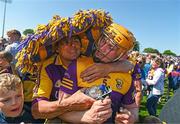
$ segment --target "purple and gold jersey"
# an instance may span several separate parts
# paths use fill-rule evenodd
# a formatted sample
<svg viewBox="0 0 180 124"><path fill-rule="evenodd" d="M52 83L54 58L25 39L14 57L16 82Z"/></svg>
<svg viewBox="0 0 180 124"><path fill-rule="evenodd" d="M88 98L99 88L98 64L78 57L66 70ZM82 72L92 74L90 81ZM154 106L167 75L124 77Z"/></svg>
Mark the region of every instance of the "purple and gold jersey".
<svg viewBox="0 0 180 124"><path fill-rule="evenodd" d="M66 70L66 69L62 64L61 60L59 56L54 56L50 58L43 63L41 70L38 84L34 92L33 97L34 99L33 104L40 100L57 100L58 98L59 87L62 79Z"/></svg>
<svg viewBox="0 0 180 124"><path fill-rule="evenodd" d="M138 64L135 64L132 74L132 78L134 82L136 80L141 80L141 70Z"/></svg>
<svg viewBox="0 0 180 124"><path fill-rule="evenodd" d="M134 65L134 67L130 72L132 76L132 80L135 81L136 80L140 80L141 78L141 70L135 59L135 58L130 57L130 58L127 59Z"/></svg>
<svg viewBox="0 0 180 124"><path fill-rule="evenodd" d="M29 76L25 76L27 77L22 80L23 84L24 101L27 102L32 102L33 90L36 84L36 76L34 75L27 75Z"/></svg>
<svg viewBox="0 0 180 124"><path fill-rule="evenodd" d="M131 74L127 73L111 73L106 77L99 79L91 83L83 82L81 78L80 77L80 73L84 70L89 66L93 64L93 59L91 58L85 57L81 57L76 61L72 62L65 73L62 83L60 86L60 90L71 95L77 91L78 89L86 87L90 87L104 83L105 83L113 90L110 96L112 101L112 103L113 115L109 122L113 122L114 118L116 113L122 105L122 104L127 105L134 103L134 85L132 85L132 83Z"/></svg>

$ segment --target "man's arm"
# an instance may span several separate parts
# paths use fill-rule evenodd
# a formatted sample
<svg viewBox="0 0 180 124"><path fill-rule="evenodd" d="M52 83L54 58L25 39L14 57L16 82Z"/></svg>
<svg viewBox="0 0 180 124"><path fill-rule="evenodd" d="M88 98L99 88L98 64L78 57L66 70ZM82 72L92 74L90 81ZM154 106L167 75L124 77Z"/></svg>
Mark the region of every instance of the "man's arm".
<svg viewBox="0 0 180 124"><path fill-rule="evenodd" d="M76 111L68 112L64 114L59 116L62 120L66 122L79 123L102 123L107 120L107 119L111 117L112 112L111 105L111 100L108 98L103 99L105 100L101 100L95 101L90 109L85 111Z"/></svg>
<svg viewBox="0 0 180 124"><path fill-rule="evenodd" d="M131 62L126 59L121 59L123 60L119 60L117 63L117 65L114 66L115 69L113 70L116 70L112 72L126 72L124 73L131 71L134 67L134 66ZM118 68L116 71L117 66ZM116 64L116 63L115 63L115 64Z"/></svg>
<svg viewBox="0 0 180 124"><path fill-rule="evenodd" d="M132 104L130 105L125 105L125 109L126 108L130 111L133 116L134 123L135 121L136 123L139 119L139 115L138 114L139 110L137 106L138 105Z"/></svg>
<svg viewBox="0 0 180 124"><path fill-rule="evenodd" d="M61 103L61 105L59 105L59 101L52 101L52 102L44 100L40 100L42 101L39 101L36 103L32 105L32 114L34 118L39 119L39 118L46 119L46 118L50 119L56 117L61 114L62 114L67 111L68 111L68 106L69 106L68 104L70 103L63 102L65 103Z"/></svg>
<svg viewBox="0 0 180 124"><path fill-rule="evenodd" d="M115 119L115 123L118 124L120 123L121 124L134 123L138 121L138 108L136 104L134 103L129 105L124 105L124 109L119 112L121 113L117 113Z"/></svg>
<svg viewBox="0 0 180 124"><path fill-rule="evenodd" d="M128 72L133 69L134 65L127 60L119 60L119 61L111 63L105 63L107 64L101 63L96 63L89 67L81 73L81 78L84 80L82 81L92 82L100 78L102 78L106 76L110 73L115 72Z"/></svg>
<svg viewBox="0 0 180 124"><path fill-rule="evenodd" d="M141 80L135 80L134 83L136 92L135 97L135 101L138 107L140 107L140 105L142 97L142 87Z"/></svg>
<svg viewBox="0 0 180 124"><path fill-rule="evenodd" d="M44 118L42 119L49 118L53 118L58 116L66 112L72 111L76 111L86 110L90 108L95 100L92 98L86 95L80 91L78 91L71 96L66 99L60 100L62 101L56 100L57 101L40 100L36 102L36 103L32 105L32 113L35 119L36 118Z"/></svg>

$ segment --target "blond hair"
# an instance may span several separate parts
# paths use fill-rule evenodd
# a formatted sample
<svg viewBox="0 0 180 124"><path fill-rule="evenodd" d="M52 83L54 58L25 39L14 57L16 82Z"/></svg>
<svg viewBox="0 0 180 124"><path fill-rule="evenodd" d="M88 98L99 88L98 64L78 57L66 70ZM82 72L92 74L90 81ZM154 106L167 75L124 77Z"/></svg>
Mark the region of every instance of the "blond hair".
<svg viewBox="0 0 180 124"><path fill-rule="evenodd" d="M21 81L20 78L15 75L8 73L2 73L4 74L0 74L0 92L6 93L7 92L10 90L14 90L15 91L18 87L19 86L21 85Z"/></svg>

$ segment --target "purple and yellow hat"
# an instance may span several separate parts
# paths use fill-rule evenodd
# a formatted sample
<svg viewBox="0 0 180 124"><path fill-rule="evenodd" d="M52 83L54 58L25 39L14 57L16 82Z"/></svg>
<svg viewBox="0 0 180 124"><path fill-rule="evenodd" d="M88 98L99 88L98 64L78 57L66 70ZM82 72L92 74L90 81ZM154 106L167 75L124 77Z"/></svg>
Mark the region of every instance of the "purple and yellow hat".
<svg viewBox="0 0 180 124"><path fill-rule="evenodd" d="M34 35L31 35L25 38L19 46L18 48L19 52L16 56L17 61L16 66L23 74L27 72L33 74L34 72L37 68L39 64L48 58L55 54L57 43L57 42L61 41L61 39L65 37L69 37L69 38L74 35L78 35L81 39L82 45L82 53L86 55L90 55L92 51L90 47L93 42L96 42L100 35L102 30L106 27L110 25L112 23L112 19L109 13L102 10L96 9L98 10L91 9L93 10L80 10L73 15L75 16L66 18L67 17L61 17L57 15L52 18L47 25L38 25Z"/></svg>

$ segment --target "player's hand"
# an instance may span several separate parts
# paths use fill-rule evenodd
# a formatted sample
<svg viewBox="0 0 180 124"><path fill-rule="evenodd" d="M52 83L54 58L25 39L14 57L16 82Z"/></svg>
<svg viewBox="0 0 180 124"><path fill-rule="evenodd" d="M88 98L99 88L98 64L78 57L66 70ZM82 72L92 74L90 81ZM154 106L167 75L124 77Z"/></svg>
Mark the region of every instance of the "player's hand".
<svg viewBox="0 0 180 124"><path fill-rule="evenodd" d="M135 118L133 114L129 111L127 109L123 109L123 111L121 111L118 113L116 113L115 122L117 124L133 124L135 122Z"/></svg>
<svg viewBox="0 0 180 124"><path fill-rule="evenodd" d="M69 100L67 101L71 102L71 108L72 106L74 111L86 110L90 108L95 101L96 100L92 98L83 93L81 90L79 90L72 95L65 100Z"/></svg>
<svg viewBox="0 0 180 124"><path fill-rule="evenodd" d="M94 81L100 78L102 78L108 75L110 71L111 67L107 64L100 63L97 63L93 64L93 65L89 67L85 70L82 72L81 72L80 76L83 80L84 81L89 82L89 83Z"/></svg>
<svg viewBox="0 0 180 124"><path fill-rule="evenodd" d="M92 124L96 123L100 124L104 122L109 118L111 117L112 113L111 104L111 100L107 97L103 100L99 100L94 102L91 108L87 111L85 113L82 119L83 122L88 123L94 123Z"/></svg>

